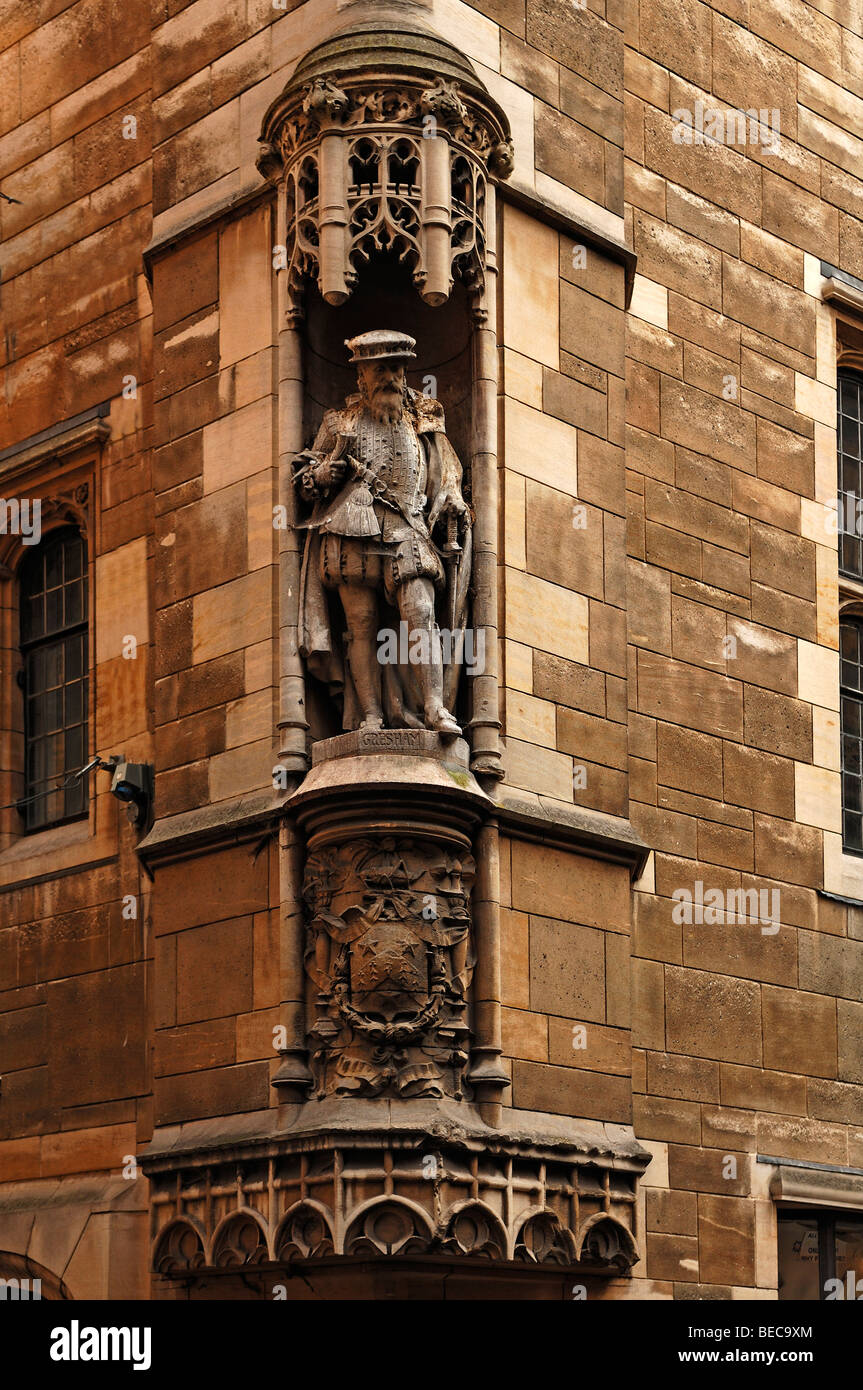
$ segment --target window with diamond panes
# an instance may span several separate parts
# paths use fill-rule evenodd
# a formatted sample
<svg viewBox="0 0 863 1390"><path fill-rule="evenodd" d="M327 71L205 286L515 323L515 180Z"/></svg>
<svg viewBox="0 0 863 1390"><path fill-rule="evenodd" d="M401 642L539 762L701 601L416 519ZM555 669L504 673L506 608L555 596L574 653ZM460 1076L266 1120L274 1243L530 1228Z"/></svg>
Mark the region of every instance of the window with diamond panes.
<svg viewBox="0 0 863 1390"><path fill-rule="evenodd" d="M840 506L839 527L839 571L848 576L863 580L863 535L859 534L863 526L863 422L863 376L849 373L840 375L838 401L839 497Z"/></svg>
<svg viewBox="0 0 863 1390"><path fill-rule="evenodd" d="M39 829L86 814L88 803L86 780L64 785L88 760L88 694L87 565L85 541L76 530L66 530L50 535L22 564L20 589L21 646L23 665L25 752L25 790L19 806L28 830Z"/></svg>
<svg viewBox="0 0 863 1390"><path fill-rule="evenodd" d="M848 618L840 623L840 698L841 704L843 845L846 850L863 855L863 620Z"/></svg>

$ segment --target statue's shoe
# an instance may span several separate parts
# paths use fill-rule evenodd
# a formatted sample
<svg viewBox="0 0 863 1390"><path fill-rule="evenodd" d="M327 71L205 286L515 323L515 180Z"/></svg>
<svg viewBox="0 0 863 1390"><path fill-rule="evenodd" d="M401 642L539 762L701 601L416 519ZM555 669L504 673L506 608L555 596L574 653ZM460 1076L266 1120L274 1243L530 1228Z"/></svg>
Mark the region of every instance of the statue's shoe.
<svg viewBox="0 0 863 1390"><path fill-rule="evenodd" d="M359 726L359 732L376 732L383 729L383 720L382 716L372 716L362 720Z"/></svg>
<svg viewBox="0 0 863 1390"><path fill-rule="evenodd" d="M458 738L462 733L462 729L450 713L442 708L439 713L430 720L430 727L444 738Z"/></svg>

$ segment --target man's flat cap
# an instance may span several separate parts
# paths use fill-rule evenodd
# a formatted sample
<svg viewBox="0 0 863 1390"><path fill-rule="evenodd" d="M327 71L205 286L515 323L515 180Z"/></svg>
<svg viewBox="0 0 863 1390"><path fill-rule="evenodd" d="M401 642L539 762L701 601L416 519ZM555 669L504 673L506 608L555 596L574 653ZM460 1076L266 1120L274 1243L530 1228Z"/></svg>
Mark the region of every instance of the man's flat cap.
<svg viewBox="0 0 863 1390"><path fill-rule="evenodd" d="M351 363L358 364L385 359L399 359L406 360L415 358L416 340L409 335L388 330L373 330L344 341L352 354L350 359Z"/></svg>

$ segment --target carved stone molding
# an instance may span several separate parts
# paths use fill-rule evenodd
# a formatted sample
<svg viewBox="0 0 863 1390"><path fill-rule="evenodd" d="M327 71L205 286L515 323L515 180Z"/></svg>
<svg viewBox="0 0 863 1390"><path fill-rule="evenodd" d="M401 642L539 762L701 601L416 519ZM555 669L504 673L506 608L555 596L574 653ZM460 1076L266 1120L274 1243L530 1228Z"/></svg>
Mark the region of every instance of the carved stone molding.
<svg viewBox="0 0 863 1390"><path fill-rule="evenodd" d="M558 1121L559 1134L544 1133L536 1116L507 1118L531 1120L535 1138L512 1126L493 1133L450 1101L408 1101L391 1120L392 1107L382 1100L359 1102L361 1110L349 1128L339 1100L301 1106L294 1125L270 1142L192 1157L143 1156L152 1191L153 1269L166 1276L192 1278L206 1270L270 1268L339 1257L450 1257L460 1261L564 1268L611 1276L626 1274L638 1257L635 1211L636 1182L650 1158L621 1127L612 1138L600 1123Z"/></svg>
<svg viewBox="0 0 863 1390"><path fill-rule="evenodd" d="M104 402L92 408L35 434L0 451L0 475L17 474L35 465L43 466L49 462L54 463L90 446L100 448L110 437L110 425L107 418L111 402Z"/></svg>
<svg viewBox="0 0 863 1390"><path fill-rule="evenodd" d="M298 297L307 278L317 279L324 300L337 306L348 298L363 266L375 253L389 252L410 268L414 282L425 302L437 306L447 300L455 277L477 292L483 288L486 258L486 209L488 180L506 179L513 169L513 149L506 117L486 91L463 56L431 33L402 26L367 24L345 30L308 53L264 119L258 168L266 179L280 184L286 204L288 294Z"/></svg>
<svg viewBox="0 0 863 1390"><path fill-rule="evenodd" d="M19 500L32 508L38 503L39 535L44 538L51 531L66 525L75 526L89 543L92 539L92 492L89 480L70 481L64 478L67 485L64 491L49 495L42 494L38 488L34 490L37 496ZM20 534L15 531L4 532L0 536L0 578L10 578L14 571L15 564L27 551L27 546L23 544Z"/></svg>

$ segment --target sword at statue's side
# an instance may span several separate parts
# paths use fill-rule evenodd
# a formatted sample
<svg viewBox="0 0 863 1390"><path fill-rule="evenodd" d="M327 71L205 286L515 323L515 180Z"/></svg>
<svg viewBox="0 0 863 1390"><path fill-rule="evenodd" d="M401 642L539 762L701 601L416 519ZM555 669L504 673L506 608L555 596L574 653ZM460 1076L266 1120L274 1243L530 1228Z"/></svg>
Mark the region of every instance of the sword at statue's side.
<svg viewBox="0 0 863 1390"><path fill-rule="evenodd" d="M447 539L441 551L449 572L449 624L451 651L455 648L454 636L456 629L458 594L458 580L463 551L458 539L458 516L454 511L447 511Z"/></svg>

